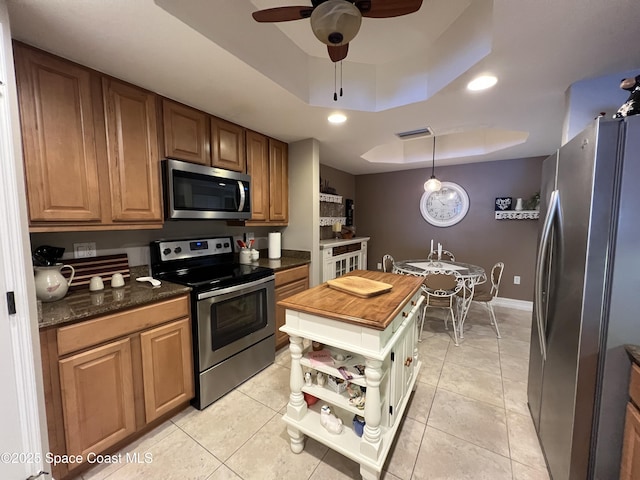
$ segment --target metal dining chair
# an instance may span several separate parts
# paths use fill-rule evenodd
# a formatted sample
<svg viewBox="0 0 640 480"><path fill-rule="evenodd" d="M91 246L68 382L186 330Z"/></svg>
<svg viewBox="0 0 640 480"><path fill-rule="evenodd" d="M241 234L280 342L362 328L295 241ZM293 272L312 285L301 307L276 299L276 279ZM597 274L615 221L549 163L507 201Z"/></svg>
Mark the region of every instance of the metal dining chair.
<svg viewBox="0 0 640 480"><path fill-rule="evenodd" d="M441 253L441 257L440 259L445 261L449 260L451 261L455 261L455 257L451 252L446 250L442 250ZM438 253L437 251L433 251L431 252L430 252L427 258L429 260L438 260Z"/></svg>
<svg viewBox="0 0 640 480"><path fill-rule="evenodd" d="M382 258L382 266L383 272L393 272L394 262L395 264L394 258L389 254L385 254Z"/></svg>
<svg viewBox="0 0 640 480"><path fill-rule="evenodd" d="M489 281L475 286L471 299L473 302L483 303L490 313L490 317L491 325L496 329L497 338L501 338L501 336L491 301L496 297L498 293L504 266L504 262L498 262L492 267L490 276L491 284L489 287Z"/></svg>
<svg viewBox="0 0 640 480"><path fill-rule="evenodd" d="M421 288L426 298L423 305L422 317L420 326L419 341L422 341L422 335L426 313L429 308L437 308L447 310L447 314L444 319L445 329L447 329L447 319L450 313L453 327L455 345L458 346L458 325L454 308L457 310L458 294L464 287L464 279L457 271L445 270L438 270L429 273L426 275Z"/></svg>

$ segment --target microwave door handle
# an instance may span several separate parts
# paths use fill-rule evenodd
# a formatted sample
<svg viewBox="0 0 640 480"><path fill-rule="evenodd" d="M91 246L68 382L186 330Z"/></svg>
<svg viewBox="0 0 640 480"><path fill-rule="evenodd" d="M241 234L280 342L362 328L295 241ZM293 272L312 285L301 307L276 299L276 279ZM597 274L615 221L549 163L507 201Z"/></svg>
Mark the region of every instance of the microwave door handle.
<svg viewBox="0 0 640 480"><path fill-rule="evenodd" d="M239 198L240 196L239 203L238 212L242 212L244 209L246 198L244 187L244 185L242 181L238 181L239 193Z"/></svg>

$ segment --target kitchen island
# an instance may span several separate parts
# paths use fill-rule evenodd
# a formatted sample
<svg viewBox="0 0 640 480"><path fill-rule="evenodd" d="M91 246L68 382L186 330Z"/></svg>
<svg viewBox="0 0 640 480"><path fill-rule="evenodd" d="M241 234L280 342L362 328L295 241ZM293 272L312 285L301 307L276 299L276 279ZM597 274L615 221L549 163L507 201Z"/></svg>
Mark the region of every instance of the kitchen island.
<svg viewBox="0 0 640 480"><path fill-rule="evenodd" d="M422 278L372 271L356 270L340 278L356 277L388 284L392 287L385 293L365 298L333 288L327 282L277 303L286 309L286 324L280 329L289 335L291 360L290 399L283 420L287 423L292 452L299 453L303 450L305 435L309 436L360 464L360 473L364 479L378 479L404 414L420 368L417 350L417 324L423 298L420 287ZM329 406L333 415L342 420L343 428L339 433L332 433L321 424L321 418L326 421L326 411L322 414L323 406ZM365 390L364 408L349 394L355 390ZM302 346L309 341L323 345L322 350L316 351ZM355 420L363 415L365 424L362 433L356 429ZM352 378L347 382L337 368L345 366ZM307 405L304 395L321 400L311 406ZM364 366L364 374L359 375L355 365Z"/></svg>

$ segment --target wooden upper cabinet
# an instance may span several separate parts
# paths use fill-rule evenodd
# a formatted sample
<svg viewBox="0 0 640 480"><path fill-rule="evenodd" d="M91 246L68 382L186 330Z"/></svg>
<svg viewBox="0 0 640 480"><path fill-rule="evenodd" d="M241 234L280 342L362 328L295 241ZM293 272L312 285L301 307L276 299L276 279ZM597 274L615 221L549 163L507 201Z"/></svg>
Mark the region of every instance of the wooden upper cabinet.
<svg viewBox="0 0 640 480"><path fill-rule="evenodd" d="M248 130L246 134L247 149L247 173L251 176L252 214L251 220L244 223L247 225L286 225L288 221L288 144Z"/></svg>
<svg viewBox="0 0 640 480"><path fill-rule="evenodd" d="M204 165L210 165L210 142L209 115L200 111L164 98L162 103L164 136L165 156Z"/></svg>
<svg viewBox="0 0 640 480"><path fill-rule="evenodd" d="M112 219L116 222L162 222L161 182L159 164L159 140L157 124L157 98L155 94L114 79L103 77L103 88L110 187L111 191Z"/></svg>
<svg viewBox="0 0 640 480"><path fill-rule="evenodd" d="M263 221L269 220L269 160L268 137L249 130L246 133L247 165L247 172L251 177L251 194L252 220Z"/></svg>
<svg viewBox="0 0 640 480"><path fill-rule="evenodd" d="M102 112L94 112L93 94L99 95L99 83L90 70L17 43L14 45L25 169L30 221L91 222L101 221L100 191L98 177L98 158L95 134L94 117Z"/></svg>
<svg viewBox="0 0 640 480"><path fill-rule="evenodd" d="M288 192L288 144L274 139L269 139L269 189L270 193L269 208L270 221L288 223L288 218L289 197Z"/></svg>
<svg viewBox="0 0 640 480"><path fill-rule="evenodd" d="M244 127L226 121L213 116L210 117L211 125L211 166L241 172L246 172L245 132Z"/></svg>

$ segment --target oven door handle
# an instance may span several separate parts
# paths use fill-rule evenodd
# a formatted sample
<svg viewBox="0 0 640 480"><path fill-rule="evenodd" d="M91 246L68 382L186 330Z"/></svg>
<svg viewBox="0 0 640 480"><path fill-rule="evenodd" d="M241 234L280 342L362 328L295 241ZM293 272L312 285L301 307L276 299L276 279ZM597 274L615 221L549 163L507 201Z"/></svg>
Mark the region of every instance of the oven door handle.
<svg viewBox="0 0 640 480"><path fill-rule="evenodd" d="M196 300L202 300L216 296L232 293L255 287L275 280L275 275L270 275L270 276L257 280L250 282L221 289L218 289L199 293Z"/></svg>

